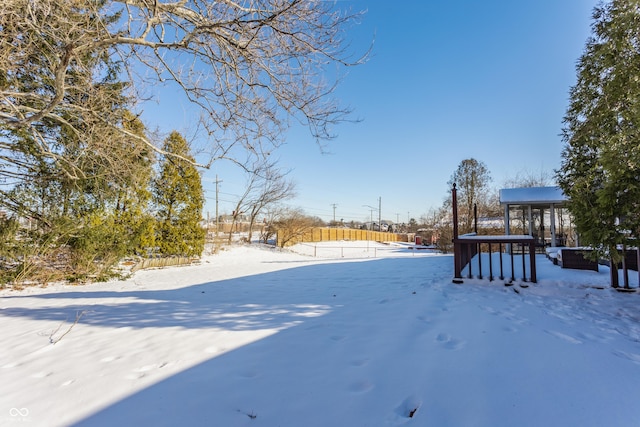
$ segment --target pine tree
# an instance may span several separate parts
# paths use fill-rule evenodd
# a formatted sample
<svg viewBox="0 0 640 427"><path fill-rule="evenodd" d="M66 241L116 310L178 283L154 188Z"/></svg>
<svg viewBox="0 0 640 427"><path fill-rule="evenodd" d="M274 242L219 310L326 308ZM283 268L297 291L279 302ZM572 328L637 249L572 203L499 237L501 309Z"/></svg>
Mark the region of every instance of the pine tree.
<svg viewBox="0 0 640 427"><path fill-rule="evenodd" d="M570 104L564 118L563 138L565 143L561 168L557 173L558 183L569 199L568 207L571 212L582 244L595 248L595 256L610 256L615 260L620 259L616 247L620 244L633 244L640 228L639 206L640 194L640 0L614 0L608 4L595 7L593 15L592 36L587 40L585 50L577 65L577 83L570 91Z"/></svg>
<svg viewBox="0 0 640 427"><path fill-rule="evenodd" d="M126 132L114 132L111 128L91 121L80 115L61 109L58 114L65 119L65 125L50 124L44 127L49 141L54 141L58 155L55 161L30 147L35 143L28 133L14 132L11 137L24 149L20 154L24 168L16 170L23 178L7 192L0 191L4 197L2 203L22 218L31 218L35 227L22 242L24 249L22 255L26 260L30 251L37 258L44 259L48 257L66 260L63 274L71 280L87 276L98 277L108 273L112 266L124 256L153 245L153 220L148 206L153 157L148 145L138 137L144 134L144 126L126 109L127 99L124 93L127 84L117 81L117 68L115 64L101 81L96 83L102 94L109 93L110 102L105 102L101 97L70 91L68 97L86 98L85 103L97 106L100 112L118 121L118 126ZM73 129L82 129L86 132L83 138ZM69 81L87 77L74 74Z"/></svg>
<svg viewBox="0 0 640 427"><path fill-rule="evenodd" d="M151 214L149 208L151 197L151 186L153 170L154 152L138 138L122 138L122 151L130 165L130 173L124 174L122 181L117 183L115 204L113 208L118 231L121 235L126 237L127 253L141 253L146 249L155 246L154 237L155 220ZM145 138L145 128L141 121L130 112L126 112L123 117L122 127L127 131L139 137Z"/></svg>
<svg viewBox="0 0 640 427"><path fill-rule="evenodd" d="M150 189L153 170L153 152L141 139L145 132L144 125L129 111L122 109L119 113L121 117L121 127L127 132L113 132L104 135L104 145L119 154L120 158L117 164L110 163L90 162L85 166L90 170L86 177L71 186L65 197L69 202L65 210L69 219L75 226L67 243L72 252L72 267L80 274L84 272L90 273L95 269L105 273L124 256L144 253L145 249L154 246L154 220L149 207L151 196Z"/></svg>
<svg viewBox="0 0 640 427"><path fill-rule="evenodd" d="M174 130L165 141L163 149L167 153L162 160L159 175L154 184L154 200L157 211L158 227L156 235L156 243L161 253L165 255L176 255L189 256L200 255L204 248L205 231L201 224L204 201L204 196L200 174L193 164L193 160L188 143L179 133Z"/></svg>

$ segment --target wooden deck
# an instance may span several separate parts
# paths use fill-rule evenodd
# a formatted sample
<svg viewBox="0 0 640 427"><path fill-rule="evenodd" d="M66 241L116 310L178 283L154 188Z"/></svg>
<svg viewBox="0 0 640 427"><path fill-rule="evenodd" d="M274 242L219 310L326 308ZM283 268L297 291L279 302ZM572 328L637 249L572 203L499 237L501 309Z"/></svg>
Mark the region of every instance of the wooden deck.
<svg viewBox="0 0 640 427"><path fill-rule="evenodd" d="M525 281L537 282L535 241L532 236L524 235L464 235L453 239L454 247L454 282L459 282L462 278L462 270L468 266L468 278L473 277L472 265L471 262L476 255L481 254L482 247L488 248L489 256L489 281L494 279L492 259L492 248L495 248L500 255L500 260L499 267L500 271L498 276L501 280L505 279L503 260L503 249L509 248L510 252L506 254L511 267L510 269L511 273L510 281L515 281L514 256L514 248L520 248L522 257L522 280ZM483 279L483 269L481 257L477 257L478 278ZM530 273L527 278L526 263L526 251L529 256Z"/></svg>

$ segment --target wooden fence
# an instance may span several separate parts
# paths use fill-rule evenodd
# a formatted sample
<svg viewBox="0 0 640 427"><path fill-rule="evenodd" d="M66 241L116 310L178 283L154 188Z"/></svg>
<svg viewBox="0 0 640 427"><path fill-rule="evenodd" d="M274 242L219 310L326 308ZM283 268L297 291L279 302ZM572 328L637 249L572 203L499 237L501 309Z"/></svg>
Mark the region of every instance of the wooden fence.
<svg viewBox="0 0 640 427"><path fill-rule="evenodd" d="M312 229L286 244L291 245L298 243L309 243L329 241L355 240L364 240L386 242L406 242L408 238L406 234L400 234L396 233L344 228L324 228L318 227ZM280 240L277 245L280 246Z"/></svg>
<svg viewBox="0 0 640 427"><path fill-rule="evenodd" d="M162 257L160 258L150 258L142 259L132 267L131 272L149 268L156 268L172 266L181 265L188 265L198 260L197 258L187 257Z"/></svg>

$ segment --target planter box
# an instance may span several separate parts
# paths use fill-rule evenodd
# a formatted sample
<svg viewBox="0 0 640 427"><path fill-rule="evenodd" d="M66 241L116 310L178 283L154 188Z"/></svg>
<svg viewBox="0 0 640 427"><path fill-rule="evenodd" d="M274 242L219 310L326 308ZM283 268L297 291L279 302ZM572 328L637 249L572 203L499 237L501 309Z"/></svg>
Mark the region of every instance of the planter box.
<svg viewBox="0 0 640 427"><path fill-rule="evenodd" d="M598 271L598 262L585 258L584 254L592 251L589 249L572 248L574 249L563 249L558 251L557 260L558 264L563 268Z"/></svg>

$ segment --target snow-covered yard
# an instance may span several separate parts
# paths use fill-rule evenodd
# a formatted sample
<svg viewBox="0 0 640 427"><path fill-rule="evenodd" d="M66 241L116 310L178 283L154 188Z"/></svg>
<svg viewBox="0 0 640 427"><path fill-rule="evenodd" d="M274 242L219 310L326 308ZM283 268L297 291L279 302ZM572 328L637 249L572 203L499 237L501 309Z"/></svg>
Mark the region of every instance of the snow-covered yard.
<svg viewBox="0 0 640 427"><path fill-rule="evenodd" d="M334 248L313 256L255 246L238 246L204 259L202 265L137 272L130 280L79 286L60 285L16 291L0 290L0 425L61 426L309 426L640 426L640 406L635 403L640 385L640 293L622 294L608 288L608 268L596 272L562 270L540 255L538 259L538 283L526 288L485 281L452 284L453 257L370 242L351 257Z"/></svg>

